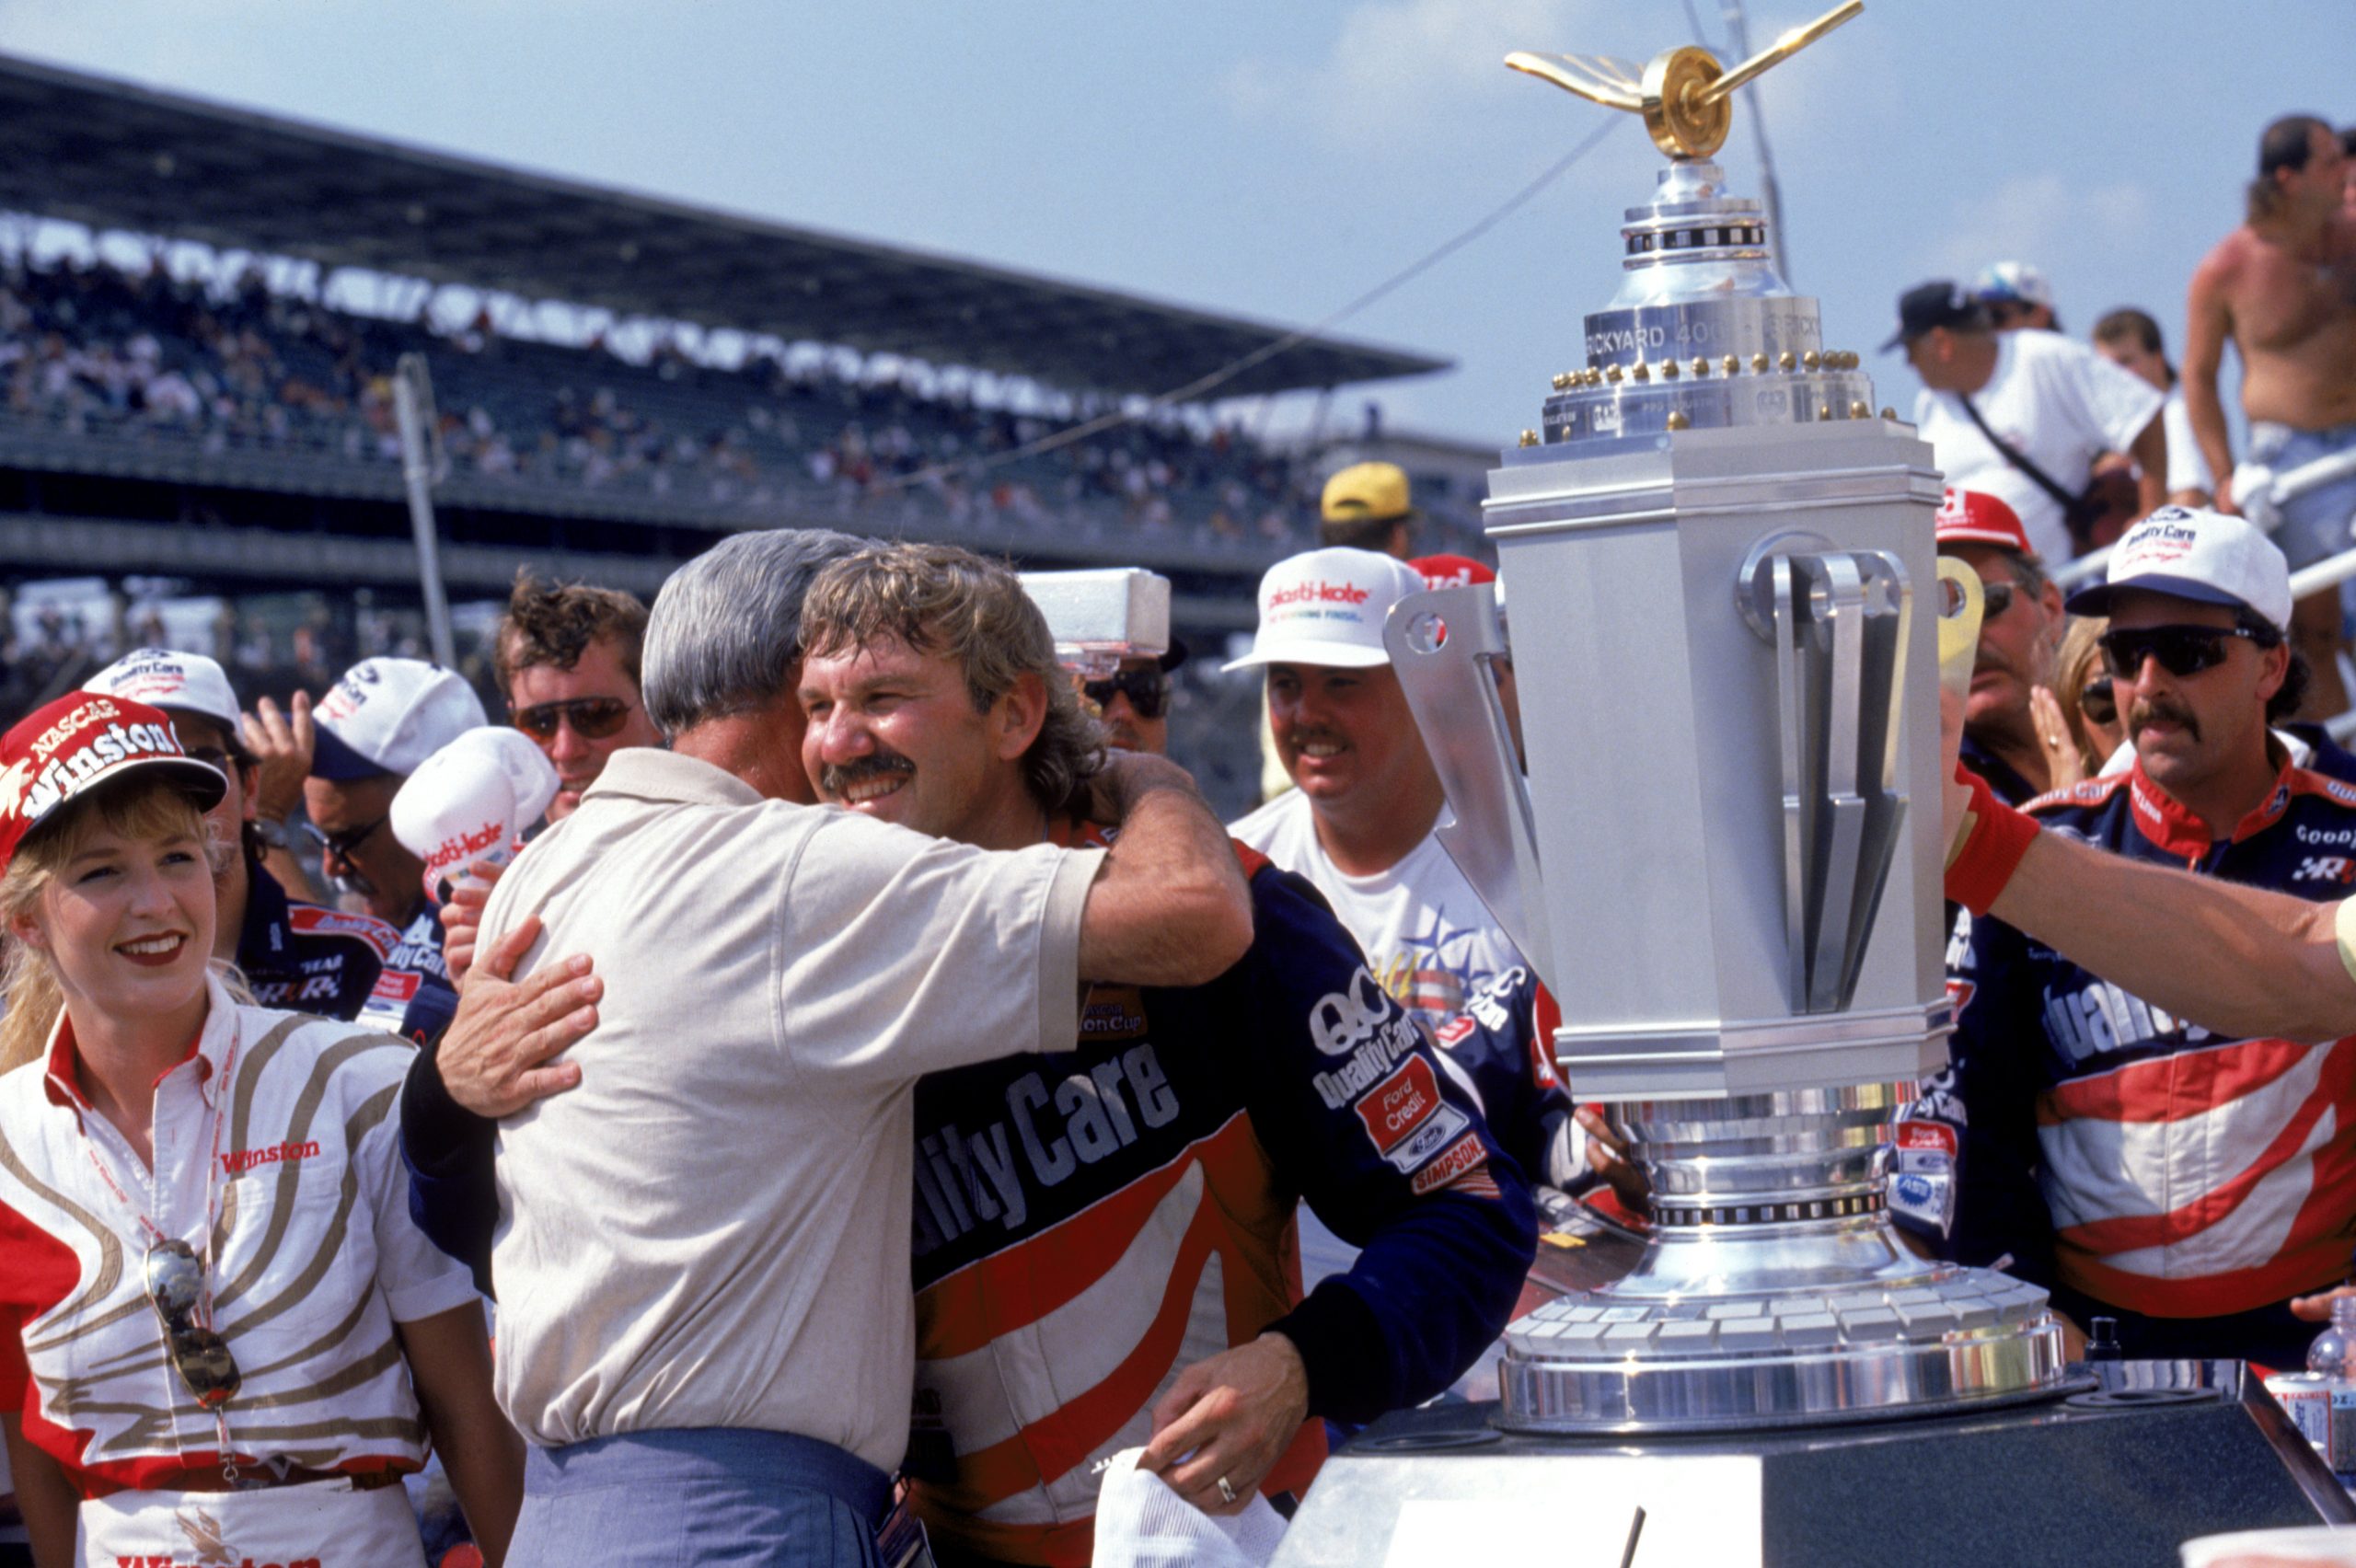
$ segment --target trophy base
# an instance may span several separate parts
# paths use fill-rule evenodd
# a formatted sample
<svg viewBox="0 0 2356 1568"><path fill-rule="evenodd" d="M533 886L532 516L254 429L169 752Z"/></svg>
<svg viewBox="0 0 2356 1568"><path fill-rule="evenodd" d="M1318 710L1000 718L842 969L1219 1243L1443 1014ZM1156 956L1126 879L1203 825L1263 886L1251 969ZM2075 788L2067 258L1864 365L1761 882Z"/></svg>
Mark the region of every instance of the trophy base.
<svg viewBox="0 0 2356 1568"><path fill-rule="evenodd" d="M1861 1278L1849 1286L1642 1301L1610 1291L1562 1297L1537 1309L1508 1330L1500 1374L1501 1427L1520 1433L1605 1435L1772 1429L1996 1407L2053 1397L2063 1390L2063 1335L2040 1290L1990 1271L1925 1264L1891 1279Z"/></svg>

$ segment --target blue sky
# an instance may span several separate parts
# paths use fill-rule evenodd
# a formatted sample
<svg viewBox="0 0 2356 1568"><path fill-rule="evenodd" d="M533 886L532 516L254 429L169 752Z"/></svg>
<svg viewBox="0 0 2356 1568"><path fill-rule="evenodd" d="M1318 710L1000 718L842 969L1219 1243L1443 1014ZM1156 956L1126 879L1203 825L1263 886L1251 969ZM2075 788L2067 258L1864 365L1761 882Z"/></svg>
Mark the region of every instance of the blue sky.
<svg viewBox="0 0 2356 1568"><path fill-rule="evenodd" d="M1501 68L1507 50L1611 53L1637 60L1693 34L1680 0L1200 0L1193 5L761 0L0 0L0 50L521 166L1293 324L1316 320L1478 219L1567 151L1607 112ZM2142 304L2179 339L2184 282L2203 250L2235 223L2262 123L2294 108L2356 121L2356 9L2349 1L1868 0L1866 14L1767 77L1761 88L1783 187L1796 286L1823 298L1828 345L1869 350L1887 334L1900 289L2013 255L2044 266L2075 331L2114 304ZM1458 360L1454 374L1374 390L1392 425L1503 443L1535 419L1550 375L1576 362L1582 317L1615 290L1620 209L1645 197L1659 159L1631 116L1572 173L1480 241L1339 329ZM1831 0L1749 0L1755 43L1810 17ZM1756 193L1756 160L1742 112L1723 160L1738 187ZM1896 359L1872 359L1881 401L1907 407L1912 385ZM1724 41L1717 0L1693 0L1713 45Z"/></svg>

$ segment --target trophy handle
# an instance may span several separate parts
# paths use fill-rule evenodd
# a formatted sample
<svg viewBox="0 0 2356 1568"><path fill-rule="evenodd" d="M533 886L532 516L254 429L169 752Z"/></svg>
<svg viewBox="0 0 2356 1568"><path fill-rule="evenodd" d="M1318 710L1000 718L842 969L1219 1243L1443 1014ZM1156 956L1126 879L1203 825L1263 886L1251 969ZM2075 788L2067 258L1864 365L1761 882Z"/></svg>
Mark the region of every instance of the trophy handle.
<svg viewBox="0 0 2356 1568"><path fill-rule="evenodd" d="M1384 628L1385 646L1452 813L1437 830L1442 845L1539 979L1552 989L1555 986L1538 859L1533 808L1489 662L1510 657L1494 585L1483 583L1410 594L1392 608Z"/></svg>
<svg viewBox="0 0 2356 1568"><path fill-rule="evenodd" d="M1738 576L1738 597L1747 620L1773 648L1782 778L1788 996L1795 1013L1831 1013L1849 1006L1898 843L1908 800L1896 785L1911 589L1901 560L1887 551L1837 551L1811 534L1771 535L1752 549Z"/></svg>

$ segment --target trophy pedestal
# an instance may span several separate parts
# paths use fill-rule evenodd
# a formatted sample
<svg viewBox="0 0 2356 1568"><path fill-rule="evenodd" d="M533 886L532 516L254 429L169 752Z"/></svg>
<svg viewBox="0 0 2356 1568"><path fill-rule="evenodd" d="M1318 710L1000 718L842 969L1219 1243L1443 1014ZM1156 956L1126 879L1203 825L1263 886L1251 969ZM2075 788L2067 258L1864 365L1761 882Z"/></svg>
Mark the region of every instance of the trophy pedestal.
<svg viewBox="0 0 2356 1568"><path fill-rule="evenodd" d="M1958 1416L1748 1435L1580 1439L1501 1431L1494 1404L1455 1404L1398 1413L1367 1429L1326 1463L1275 1557L1276 1568L1401 1568L1474 1562L1617 1562L1638 1507L1646 1515L1633 1562L1646 1568L1952 1568L1957 1562L2174 1566L2183 1539L2239 1529L2356 1523L2356 1508L2320 1458L2241 1362L2108 1364L2113 1389L2100 1389L2083 1366L2062 1392L2033 1404Z"/></svg>

